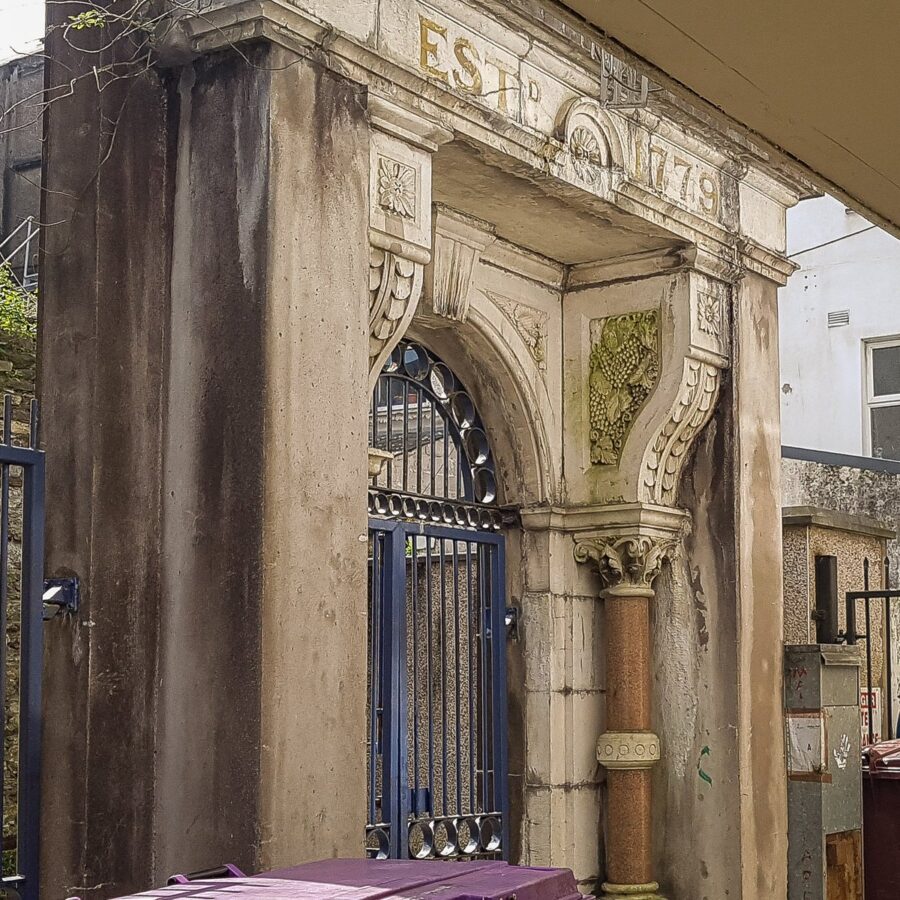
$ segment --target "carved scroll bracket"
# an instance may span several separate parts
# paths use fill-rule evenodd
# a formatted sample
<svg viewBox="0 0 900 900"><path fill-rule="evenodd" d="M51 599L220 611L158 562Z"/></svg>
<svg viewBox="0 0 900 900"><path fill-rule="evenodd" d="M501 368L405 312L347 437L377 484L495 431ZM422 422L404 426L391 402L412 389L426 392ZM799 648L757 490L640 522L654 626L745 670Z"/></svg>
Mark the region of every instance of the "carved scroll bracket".
<svg viewBox="0 0 900 900"><path fill-rule="evenodd" d="M647 279L647 307L642 307L636 290L629 296L622 291L611 296L628 300L618 312L612 303L611 314L601 319L588 319L584 327L583 356L587 380L583 404L586 475L593 503L638 503L669 507L676 505L680 477L695 440L712 417L722 381L722 373L730 364L730 311L731 285L696 269L681 269L661 279Z"/></svg>
<svg viewBox="0 0 900 900"><path fill-rule="evenodd" d="M452 138L452 133L435 123L375 95L370 95L369 107L372 127L370 146L370 223L369 390L373 389L384 363L409 326L421 297L425 265L430 262L432 246L431 191L431 156L438 146Z"/></svg>
<svg viewBox="0 0 900 900"><path fill-rule="evenodd" d="M687 344L680 361L680 377L671 381L677 386L669 404L643 454L638 482L638 500L668 506L675 504L681 473L694 441L712 417L719 392L723 371L730 363L729 341L730 327L729 288L720 282L702 276L690 275L688 286L689 299L687 321L682 323L682 334L686 334ZM679 366L677 355L671 364Z"/></svg>

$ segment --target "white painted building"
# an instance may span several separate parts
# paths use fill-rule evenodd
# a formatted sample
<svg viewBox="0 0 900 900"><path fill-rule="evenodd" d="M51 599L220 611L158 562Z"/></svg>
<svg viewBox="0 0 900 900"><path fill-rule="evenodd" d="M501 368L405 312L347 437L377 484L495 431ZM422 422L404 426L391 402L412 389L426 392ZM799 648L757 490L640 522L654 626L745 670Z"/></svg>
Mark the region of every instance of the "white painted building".
<svg viewBox="0 0 900 900"><path fill-rule="evenodd" d="M788 212L788 255L800 267L779 294L783 445L842 454L900 460L900 242L828 196L804 201Z"/></svg>

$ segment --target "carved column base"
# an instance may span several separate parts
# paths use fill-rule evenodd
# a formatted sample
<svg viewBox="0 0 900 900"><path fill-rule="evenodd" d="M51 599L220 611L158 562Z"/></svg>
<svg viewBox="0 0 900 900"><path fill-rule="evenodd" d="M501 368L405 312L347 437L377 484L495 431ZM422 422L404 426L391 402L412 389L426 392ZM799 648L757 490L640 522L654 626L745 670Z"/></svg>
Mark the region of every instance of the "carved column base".
<svg viewBox="0 0 900 900"><path fill-rule="evenodd" d="M660 758L660 744L658 736L649 731L638 732L606 732L599 737L597 745L597 760L608 769L640 769L652 767Z"/></svg>
<svg viewBox="0 0 900 900"><path fill-rule="evenodd" d="M666 900L661 895L657 893L659 886L655 881L644 884L629 885L606 883L602 884L603 897L609 900Z"/></svg>

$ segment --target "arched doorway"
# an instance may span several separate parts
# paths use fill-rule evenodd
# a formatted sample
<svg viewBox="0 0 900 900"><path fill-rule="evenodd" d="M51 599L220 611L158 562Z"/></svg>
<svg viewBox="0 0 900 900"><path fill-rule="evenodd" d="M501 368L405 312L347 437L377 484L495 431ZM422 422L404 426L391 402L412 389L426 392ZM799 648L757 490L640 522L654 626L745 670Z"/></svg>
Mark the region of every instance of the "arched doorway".
<svg viewBox="0 0 900 900"><path fill-rule="evenodd" d="M403 340L388 360L373 392L369 428L370 446L394 454L369 486L368 806L367 853L378 857L453 858L501 858L508 852L508 828L504 543L491 445L470 395L450 368L422 345Z"/></svg>

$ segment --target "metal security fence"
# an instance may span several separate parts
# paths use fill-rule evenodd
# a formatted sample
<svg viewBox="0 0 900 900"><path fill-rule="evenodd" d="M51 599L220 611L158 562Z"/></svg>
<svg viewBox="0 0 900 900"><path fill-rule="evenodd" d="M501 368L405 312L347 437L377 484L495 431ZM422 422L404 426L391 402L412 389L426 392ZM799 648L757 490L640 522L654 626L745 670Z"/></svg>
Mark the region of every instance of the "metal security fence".
<svg viewBox="0 0 900 900"><path fill-rule="evenodd" d="M505 559L492 453L472 398L448 367L422 346L404 340L389 359L374 391L370 416L370 445L392 455L369 487L369 724L367 853L380 858L503 858L508 848Z"/></svg>
<svg viewBox="0 0 900 900"><path fill-rule="evenodd" d="M884 638L884 653L886 673L885 699L886 703L887 740L897 737L897 723L895 719L894 692L894 673L892 641L892 626L894 617L900 614L897 601L900 601L900 589L890 589L891 577L889 559L884 559L883 589L870 588L870 561L866 558L863 562L863 590L847 592L845 596L846 610L846 628L844 638L848 644L854 645L862 638L865 643L865 661L867 680L870 695L878 678L873 679L872 604L877 601L883 605ZM876 726L871 708L867 716L868 744L874 744L876 740ZM858 632L858 606L861 602L865 632Z"/></svg>
<svg viewBox="0 0 900 900"><path fill-rule="evenodd" d="M4 743L3 790L0 794L3 828L3 889L29 900L36 900L38 893L40 773L44 525L44 453L38 449L38 417L36 403L32 402L23 446L15 442L12 397L4 397L0 449L0 634L0 667L4 676L0 681L4 715Z"/></svg>

